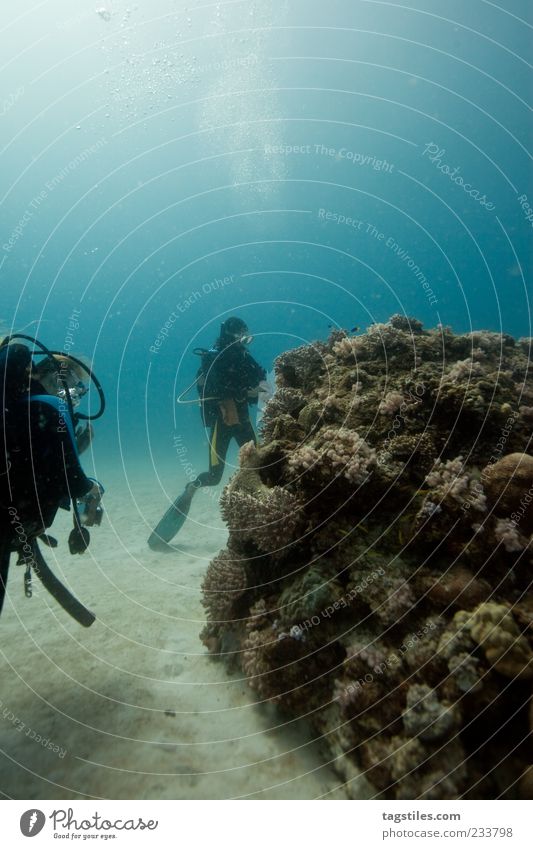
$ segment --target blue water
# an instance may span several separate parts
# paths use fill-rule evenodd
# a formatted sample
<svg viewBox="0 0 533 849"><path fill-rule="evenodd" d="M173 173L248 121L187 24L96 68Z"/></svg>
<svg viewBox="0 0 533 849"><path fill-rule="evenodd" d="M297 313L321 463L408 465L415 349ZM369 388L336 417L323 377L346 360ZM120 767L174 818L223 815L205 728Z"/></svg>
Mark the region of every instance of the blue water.
<svg viewBox="0 0 533 849"><path fill-rule="evenodd" d="M251 352L269 370L280 351L329 334L329 325L364 328L399 311L418 318L429 328L440 322L460 332L481 328L530 336L531 224L527 204L533 205L530 163L530 49L533 9L529 0L406 0L402 2L374 0L248 0L216 3L157 0L147 3L22 0L3 7L0 25L0 240L1 330L27 328L49 346L87 354L106 390L109 412L97 425L96 458L100 465L142 463L179 484L184 471L175 450L180 439L202 471L205 441L196 406L176 407L176 396L192 382L198 363L191 348L212 344L222 320L233 313L244 317L255 336Z"/></svg>

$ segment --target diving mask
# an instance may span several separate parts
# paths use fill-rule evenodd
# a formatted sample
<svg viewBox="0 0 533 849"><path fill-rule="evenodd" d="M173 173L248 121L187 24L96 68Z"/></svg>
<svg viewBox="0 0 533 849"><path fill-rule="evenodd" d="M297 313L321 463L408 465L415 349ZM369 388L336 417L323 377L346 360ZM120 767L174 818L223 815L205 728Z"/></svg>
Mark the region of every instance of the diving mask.
<svg viewBox="0 0 533 849"><path fill-rule="evenodd" d="M73 386L69 386L68 391L73 408L75 408L80 405L81 399L88 393L88 388L83 381L79 381ZM66 401L66 392L64 387L57 392L58 397Z"/></svg>

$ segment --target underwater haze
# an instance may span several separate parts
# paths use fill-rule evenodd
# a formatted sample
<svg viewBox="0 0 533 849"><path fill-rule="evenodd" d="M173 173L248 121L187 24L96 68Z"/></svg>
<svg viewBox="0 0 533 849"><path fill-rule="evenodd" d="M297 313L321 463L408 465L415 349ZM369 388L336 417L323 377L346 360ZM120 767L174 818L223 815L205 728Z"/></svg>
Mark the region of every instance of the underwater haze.
<svg viewBox="0 0 533 849"><path fill-rule="evenodd" d="M35 580L32 600L24 596L23 571L12 561L0 626L0 794L12 799L376 798L464 799L467 778L448 783L448 761L474 756L467 779L474 799L513 795L527 765L530 799L533 771L525 742L533 649L526 640L533 604L518 606L530 583L533 524L510 527L507 513L491 515L479 473L498 453L531 451L533 392L530 375L533 188L531 177L531 0L17 0L2 3L0 21L0 338L18 332L90 361L107 399L82 466L105 485L103 520L83 558L68 555L73 515L60 510L51 530L60 545L45 550L52 570L96 617L91 629L83 630ZM253 337L249 352L281 388L264 413L260 446L231 447L223 479L208 489L183 488L208 468L208 446L195 387L200 348L209 349L230 316L242 317ZM468 737L469 749L443 747L442 776L423 786L400 752L398 797L380 768L385 747L407 739L416 757L417 707L421 702L431 719L419 762L447 736ZM454 603L468 611L479 605L478 631L501 619L495 672L471 637L457 637ZM396 660L411 637L427 650L429 674L413 687L385 662L392 644ZM441 630L459 653L449 661L468 680L451 711L448 675L439 652ZM168 546L149 545L162 517L180 513ZM478 711L477 671L490 682L478 700L484 707L501 687L495 720ZM515 487L515 499L533 498L533 456ZM370 746L361 761L354 713L374 699L361 735ZM519 468L510 464L491 485L495 493ZM94 385L79 411L97 410ZM415 601L422 603L427 630L419 629ZM371 676L359 709L357 686ZM166 510L182 492L184 511ZM448 688L430 699L441 676ZM224 401L217 422L228 424ZM252 407L256 427L264 410ZM427 552L435 545L435 570Z"/></svg>
<svg viewBox="0 0 533 849"><path fill-rule="evenodd" d="M206 442L199 446L197 406L176 407L176 396L193 381L199 363L191 349L211 345L225 316L241 314L256 337L251 351L269 371L279 352L328 335L330 326L365 328L398 312L417 317L429 328L441 323L461 332L477 327L529 337L531 260L530 48L532 9L528 0L454 2L357 0L236 0L220 3L156 0L152 2L24 2L4 7L0 33L2 43L0 269L3 331L25 328L53 348L62 348L74 325L71 351L89 355L108 395L108 414L98 426L97 456L130 464L145 458L162 472L175 461L175 438L183 437L200 464Z"/></svg>

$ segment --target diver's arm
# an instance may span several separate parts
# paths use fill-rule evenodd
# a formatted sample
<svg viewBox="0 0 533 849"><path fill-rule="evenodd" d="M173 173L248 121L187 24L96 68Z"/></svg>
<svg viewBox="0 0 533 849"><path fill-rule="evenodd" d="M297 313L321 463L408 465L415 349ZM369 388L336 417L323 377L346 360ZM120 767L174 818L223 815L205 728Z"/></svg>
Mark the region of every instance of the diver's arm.
<svg viewBox="0 0 533 849"><path fill-rule="evenodd" d="M61 434L66 438L62 439L66 478L68 483L69 492L72 497L78 498L87 494L96 486L92 480L86 476L80 462L77 445L73 441L70 434Z"/></svg>
<svg viewBox="0 0 533 849"><path fill-rule="evenodd" d="M49 443L56 443L55 456L63 458L63 466L69 493L71 497L78 498L88 493L94 485L92 480L86 476L81 466L74 430L67 416L68 412L59 409L54 396L46 397L46 401L43 397L33 397L31 405L33 414L40 430L44 430L48 435Z"/></svg>
<svg viewBox="0 0 533 849"><path fill-rule="evenodd" d="M257 403L262 383L266 381L267 373L265 369L259 365L255 359L246 351L246 364L249 382L248 395L249 402L253 404Z"/></svg>
<svg viewBox="0 0 533 849"><path fill-rule="evenodd" d="M76 430L76 441L78 453L81 454L90 446L94 435L94 430L88 422L85 428L79 426Z"/></svg>

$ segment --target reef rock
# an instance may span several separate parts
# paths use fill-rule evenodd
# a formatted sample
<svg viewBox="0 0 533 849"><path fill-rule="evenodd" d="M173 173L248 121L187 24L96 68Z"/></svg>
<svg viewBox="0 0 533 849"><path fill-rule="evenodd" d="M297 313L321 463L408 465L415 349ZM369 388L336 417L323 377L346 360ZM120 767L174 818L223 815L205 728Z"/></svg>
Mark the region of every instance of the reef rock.
<svg viewBox="0 0 533 849"><path fill-rule="evenodd" d="M432 741L441 739L447 736L452 729L458 725L457 709L453 709L448 705L446 706L440 702L435 691L425 684L414 684L407 690L406 707L403 713L403 724L408 735L412 737L418 737L423 741Z"/></svg>
<svg viewBox="0 0 533 849"><path fill-rule="evenodd" d="M505 456L496 462L485 467L482 474L483 485L490 505L497 516L513 518L523 534L533 534L533 456L525 453L514 453Z"/></svg>
<svg viewBox="0 0 533 849"><path fill-rule="evenodd" d="M258 449L251 443L241 449L240 467L222 495L222 511L229 529L228 548L210 564L203 586L207 620L203 638L208 648L239 664L255 699L271 702L289 718L307 717L354 793L393 799L513 798L530 792L529 755L520 749L530 730L527 706L533 674L532 515L533 457L528 455L533 405L530 346L501 334L479 331L458 336L445 326L426 331L417 319L395 316L357 336L337 330L327 340L286 352L276 362L277 390L266 409Z"/></svg>
<svg viewBox="0 0 533 849"><path fill-rule="evenodd" d="M470 618L466 613L460 613L474 640L483 650L488 661L498 672L509 678L533 678L533 653L525 636L521 634L517 625L509 609L505 606L490 602L479 605Z"/></svg>

